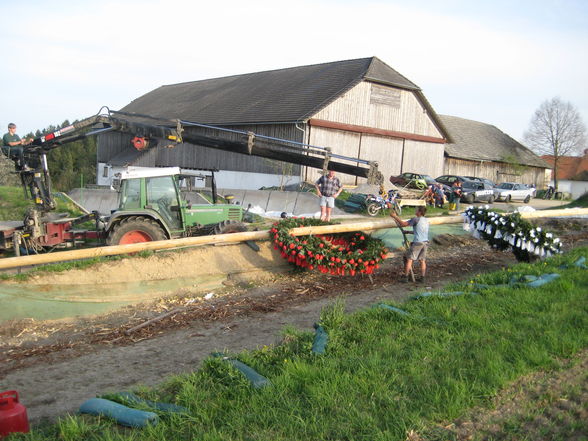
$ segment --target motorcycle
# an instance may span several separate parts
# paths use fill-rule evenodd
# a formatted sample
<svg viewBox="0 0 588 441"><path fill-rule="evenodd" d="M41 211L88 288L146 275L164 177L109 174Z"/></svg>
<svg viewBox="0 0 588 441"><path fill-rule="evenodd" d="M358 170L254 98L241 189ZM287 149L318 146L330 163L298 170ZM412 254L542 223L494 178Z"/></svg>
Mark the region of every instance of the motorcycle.
<svg viewBox="0 0 588 441"><path fill-rule="evenodd" d="M397 190L390 189L385 198L379 195L369 194L366 198L366 202L365 200L368 215L373 216L377 216L379 212L383 209L390 207L394 209L398 214L401 214L401 207L399 203L400 199L399 195Z"/></svg>

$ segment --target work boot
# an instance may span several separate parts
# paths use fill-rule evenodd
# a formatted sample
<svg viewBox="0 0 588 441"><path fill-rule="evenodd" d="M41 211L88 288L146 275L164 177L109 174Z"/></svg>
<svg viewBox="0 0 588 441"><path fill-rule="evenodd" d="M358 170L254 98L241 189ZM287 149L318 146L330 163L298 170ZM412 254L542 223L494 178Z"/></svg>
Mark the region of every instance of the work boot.
<svg viewBox="0 0 588 441"><path fill-rule="evenodd" d="M403 273L400 277L399 281L402 283L408 283L409 281L409 276L407 275L403 275Z"/></svg>

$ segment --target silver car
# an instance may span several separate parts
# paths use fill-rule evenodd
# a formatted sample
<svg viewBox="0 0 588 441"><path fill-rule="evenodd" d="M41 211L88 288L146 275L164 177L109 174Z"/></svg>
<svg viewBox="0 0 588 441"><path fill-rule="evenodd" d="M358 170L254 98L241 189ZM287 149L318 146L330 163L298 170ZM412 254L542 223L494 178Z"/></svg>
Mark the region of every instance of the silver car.
<svg viewBox="0 0 588 441"><path fill-rule="evenodd" d="M529 202L533 196L534 192L534 188L530 188L523 184L507 182L500 184L494 188L494 192L495 200L500 201L509 202L512 200L521 200L525 203Z"/></svg>

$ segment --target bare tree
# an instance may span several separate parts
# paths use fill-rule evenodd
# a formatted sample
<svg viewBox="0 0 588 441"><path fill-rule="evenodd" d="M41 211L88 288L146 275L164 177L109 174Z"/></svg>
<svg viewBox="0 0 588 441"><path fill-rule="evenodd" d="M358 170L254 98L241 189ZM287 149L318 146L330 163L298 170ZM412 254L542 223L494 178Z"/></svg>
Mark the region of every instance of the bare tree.
<svg viewBox="0 0 588 441"><path fill-rule="evenodd" d="M558 96L542 103L533 116L528 130L524 136L526 142L536 153L553 156L553 172L554 188L558 190L558 162L560 157L569 156L582 151L586 143L586 128L577 109L569 102L562 101Z"/></svg>

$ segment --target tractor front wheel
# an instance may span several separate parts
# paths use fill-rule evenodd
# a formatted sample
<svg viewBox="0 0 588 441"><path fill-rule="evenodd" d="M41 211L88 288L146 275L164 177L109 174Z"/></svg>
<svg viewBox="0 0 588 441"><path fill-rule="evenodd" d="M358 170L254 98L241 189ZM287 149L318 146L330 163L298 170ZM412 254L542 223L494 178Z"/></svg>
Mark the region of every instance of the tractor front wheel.
<svg viewBox="0 0 588 441"><path fill-rule="evenodd" d="M107 245L120 245L156 241L167 239L166 233L157 222L147 218L139 216L132 216L122 220L111 229L106 240Z"/></svg>

